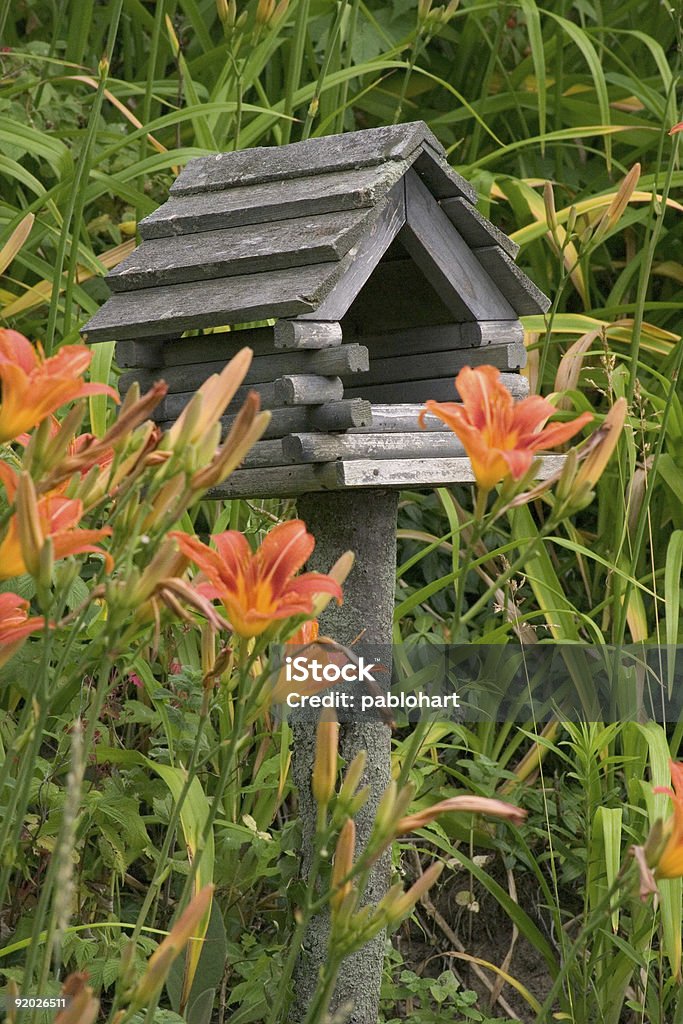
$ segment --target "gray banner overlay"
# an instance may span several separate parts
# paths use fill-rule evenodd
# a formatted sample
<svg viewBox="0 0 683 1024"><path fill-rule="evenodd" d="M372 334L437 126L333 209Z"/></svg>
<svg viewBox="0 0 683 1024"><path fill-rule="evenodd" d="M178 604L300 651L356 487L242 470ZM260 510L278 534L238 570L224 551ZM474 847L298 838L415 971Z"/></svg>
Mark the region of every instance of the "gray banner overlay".
<svg viewBox="0 0 683 1024"><path fill-rule="evenodd" d="M297 720L316 720L324 708L333 708L340 722L368 718L399 725L424 719L433 721L543 723L554 717L565 720L613 722L650 720L665 724L677 722L683 715L683 647L650 645L609 646L544 643L532 645L435 645L424 641L405 645L356 644L353 649L318 643L305 646L283 645L274 650L271 664L275 707Z"/></svg>

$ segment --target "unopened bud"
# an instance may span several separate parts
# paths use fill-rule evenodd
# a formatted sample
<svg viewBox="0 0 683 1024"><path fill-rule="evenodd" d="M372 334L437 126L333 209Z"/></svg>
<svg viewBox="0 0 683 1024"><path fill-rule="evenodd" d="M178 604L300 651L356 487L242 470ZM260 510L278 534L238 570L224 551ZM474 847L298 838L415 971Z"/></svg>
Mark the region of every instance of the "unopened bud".
<svg viewBox="0 0 683 1024"><path fill-rule="evenodd" d="M40 570L40 555L44 540L40 519L35 488L33 481L29 474L23 472L19 474L15 502L15 520L17 525L21 554L27 572L34 577L38 577Z"/></svg>
<svg viewBox="0 0 683 1024"><path fill-rule="evenodd" d="M431 865L417 880L408 891L398 896L384 908L387 915L389 927L395 927L406 916L411 912L421 897L425 895L438 879L444 868L444 863L439 861Z"/></svg>
<svg viewBox="0 0 683 1024"><path fill-rule="evenodd" d="M324 712L317 726L316 735L316 745L311 787L314 798L319 808L326 807L334 794L337 772L338 745L339 739L339 724L333 711L329 711L327 717Z"/></svg>
<svg viewBox="0 0 683 1024"><path fill-rule="evenodd" d="M330 900L330 907L333 915L339 912L345 900L352 892L353 888L351 880L344 881L352 871L355 852L356 836L355 822L349 818L345 823L338 838L333 865L331 882L332 886L332 894Z"/></svg>

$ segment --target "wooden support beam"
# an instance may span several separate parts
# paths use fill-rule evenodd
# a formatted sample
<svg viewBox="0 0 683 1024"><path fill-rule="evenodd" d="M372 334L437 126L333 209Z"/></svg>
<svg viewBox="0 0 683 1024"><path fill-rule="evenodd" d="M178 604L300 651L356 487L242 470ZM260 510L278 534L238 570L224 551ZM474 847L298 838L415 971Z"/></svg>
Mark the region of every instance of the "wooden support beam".
<svg viewBox="0 0 683 1024"><path fill-rule="evenodd" d="M450 458L382 460L343 460L319 464L306 464L258 469L238 469L221 485L207 493L209 498L293 496L309 492L355 488L379 488L423 489L457 483L472 483L474 478L468 458ZM539 479L544 479L562 469L565 456L549 455L541 458Z"/></svg>
<svg viewBox="0 0 683 1024"><path fill-rule="evenodd" d="M495 347L499 345L519 345L523 343L524 333L521 323L517 320L439 324L368 333L363 333L362 329L346 340L360 342L368 348L372 359L415 354L422 351L435 352Z"/></svg>
<svg viewBox="0 0 683 1024"><path fill-rule="evenodd" d="M345 398L363 398L374 404L397 403L413 404L431 399L438 401L458 401L458 397L452 377L424 380L362 386L354 385L345 388ZM528 381L519 374L505 373L501 375L502 382L516 399L528 396Z"/></svg>
<svg viewBox="0 0 683 1024"><path fill-rule="evenodd" d="M425 409L424 404L371 404L371 423L367 425L358 425L349 429L349 434L369 434L373 433L390 434L406 434L419 433L423 430L430 432L449 432L448 426L442 421L432 415L426 415L424 428L419 427L419 414Z"/></svg>
<svg viewBox="0 0 683 1024"><path fill-rule="evenodd" d="M146 342L140 343L132 340L117 342L115 348L115 359L120 368L146 368L151 369L161 367L163 359L163 341L159 339L151 339Z"/></svg>
<svg viewBox="0 0 683 1024"><path fill-rule="evenodd" d="M432 379L439 376L454 376L465 366L492 365L502 371L513 371L524 367L526 363L526 350L523 344L518 344L490 346L484 349L463 349L454 351L420 352L410 355L396 355L384 358L375 358L371 351L369 370L356 382L362 386L377 384L387 384L404 381L412 383L421 379Z"/></svg>
<svg viewBox="0 0 683 1024"><path fill-rule="evenodd" d="M186 337L164 343L162 351L164 367L222 361L227 362L240 350L245 347L250 347L256 357L273 353L273 327L268 327L215 332L192 337Z"/></svg>
<svg viewBox="0 0 683 1024"><path fill-rule="evenodd" d="M300 321L292 320L277 320L274 326L274 345L276 349L320 349L337 346L342 343L342 332L341 325L337 322Z"/></svg>
<svg viewBox="0 0 683 1024"><path fill-rule="evenodd" d="M353 343L329 349L280 352L254 357L244 381L245 385L270 382L279 377L292 374L308 374L326 377L357 374L368 370L369 358L367 348ZM124 392L136 378L144 389L161 377L167 382L170 393L188 392L195 390L212 375L223 370L227 360L221 360L202 363L168 366L156 371L137 370L121 375L120 387Z"/></svg>
<svg viewBox="0 0 683 1024"><path fill-rule="evenodd" d="M469 459L464 458L440 458L419 460L407 459L379 461L371 460L343 461L329 464L337 470L339 488L399 487L407 489L433 487L456 482L465 483L475 481ZM544 479L561 469L564 463L564 456L551 455L542 457L539 479Z"/></svg>
<svg viewBox="0 0 683 1024"><path fill-rule="evenodd" d="M449 432L416 432L409 433L395 433L387 435L376 433L362 433L331 435L319 433L296 433L285 437L281 443L285 462L302 463L316 463L332 461L339 459L425 459L441 457L455 457L464 455L464 449L460 441Z"/></svg>
<svg viewBox="0 0 683 1024"><path fill-rule="evenodd" d="M516 320L515 310L480 264L431 193L415 172L411 170L405 175L406 199L406 224L399 239L431 283L457 320Z"/></svg>
<svg viewBox="0 0 683 1024"><path fill-rule="evenodd" d="M310 432L316 430L327 432L342 431L351 428L366 428L372 423L371 403L358 399L327 402L319 406L302 406L280 407L271 409L271 419L264 434L264 439L281 438L293 432ZM221 418L222 433L224 438L235 421L236 415L228 415ZM169 420L159 423L162 428L167 429L173 424Z"/></svg>
<svg viewBox="0 0 683 1024"><path fill-rule="evenodd" d="M275 397L278 404L287 406L316 405L326 402L337 402L342 400L344 393L344 388L340 377L327 377L312 375L287 375L277 379L275 383Z"/></svg>

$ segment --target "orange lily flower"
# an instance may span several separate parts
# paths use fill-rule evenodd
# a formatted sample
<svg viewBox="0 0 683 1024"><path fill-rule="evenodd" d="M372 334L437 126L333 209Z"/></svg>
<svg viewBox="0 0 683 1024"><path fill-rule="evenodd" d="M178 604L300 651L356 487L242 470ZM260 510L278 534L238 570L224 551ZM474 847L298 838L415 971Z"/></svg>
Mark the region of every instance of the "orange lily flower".
<svg viewBox="0 0 683 1024"><path fill-rule="evenodd" d="M0 581L29 572L36 575L41 550L46 539L50 536L53 546L53 558L57 560L73 554L91 552L104 555L106 567L110 572L113 567L113 561L109 555L96 546L96 542L112 533L110 526L95 530L77 528L83 513L83 503L77 499L69 499L50 492L37 499L31 478L24 474L19 478L7 463L0 462L0 481L4 484L10 503L21 498L21 508L11 517L5 534L0 544Z"/></svg>
<svg viewBox="0 0 683 1024"><path fill-rule="evenodd" d="M117 392L107 385L96 383L85 383L81 377L90 364L92 354L84 345L71 345L62 347L55 356L46 359L39 345L34 347L28 339L18 332L0 328L0 382L2 397L0 408L0 443L15 439L21 433L31 429L65 403L83 396L106 394L119 402Z"/></svg>
<svg viewBox="0 0 683 1024"><path fill-rule="evenodd" d="M194 561L208 581L198 588L204 595L221 601L234 631L243 638L258 637L281 621L298 615L313 615L315 597L321 593L333 595L341 604L342 592L339 583L330 576L315 572L295 575L308 559L315 546L315 540L301 520L294 520L277 525L266 537L255 554L242 533L230 530L214 536L215 550L182 532L171 533L183 553Z"/></svg>
<svg viewBox="0 0 683 1024"><path fill-rule="evenodd" d="M4 665L20 647L28 635L42 628L45 620L41 617L28 618L29 602L14 593L7 592L0 594L0 666Z"/></svg>
<svg viewBox="0 0 683 1024"><path fill-rule="evenodd" d="M550 402L539 396L531 396L516 403L500 381L500 370L490 366L465 367L459 372L455 383L463 404L428 401L420 416L420 423L423 427L426 414L430 413L445 422L461 441L470 460L477 483L482 490L488 491L508 476L518 481L528 471L538 451L554 447L568 440L593 418L591 413L584 413L572 421L545 426L546 422L557 410Z"/></svg>
<svg viewBox="0 0 683 1024"><path fill-rule="evenodd" d="M654 871L656 879L669 879L683 876L683 763L670 762L670 767L673 789L666 787L658 787L654 788L654 793L663 793L671 797L673 804L673 814L664 825L664 834L665 838L662 851L654 863Z"/></svg>

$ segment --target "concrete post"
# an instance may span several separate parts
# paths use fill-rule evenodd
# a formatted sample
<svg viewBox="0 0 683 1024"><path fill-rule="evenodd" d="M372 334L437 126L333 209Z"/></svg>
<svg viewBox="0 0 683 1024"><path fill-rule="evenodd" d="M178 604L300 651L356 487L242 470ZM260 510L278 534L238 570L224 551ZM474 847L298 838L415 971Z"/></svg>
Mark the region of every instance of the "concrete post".
<svg viewBox="0 0 683 1024"><path fill-rule="evenodd" d="M344 605L330 604L321 619L321 633L347 645L362 634L362 643L391 645L395 590L397 491L370 490L308 494L298 500L298 513L316 539L316 548L307 568L325 572L345 550L355 551L356 563L344 587ZM367 750L367 766L360 786L370 785L371 797L356 818L358 852L368 841L377 805L390 780L390 730L384 723L373 721L354 721L341 725L339 751L348 765L359 750ZM331 1008L353 1002L350 1024L377 1024L386 937L384 931L362 949L343 962ZM305 875L310 863L317 810L310 789L315 743L315 726L305 722L293 723L293 777L298 789L303 830L302 868ZM296 972L293 1022L304 1020L326 953L329 924L327 915L320 915L312 922ZM375 866L365 896L365 902L377 903L389 887L391 863L389 851Z"/></svg>

